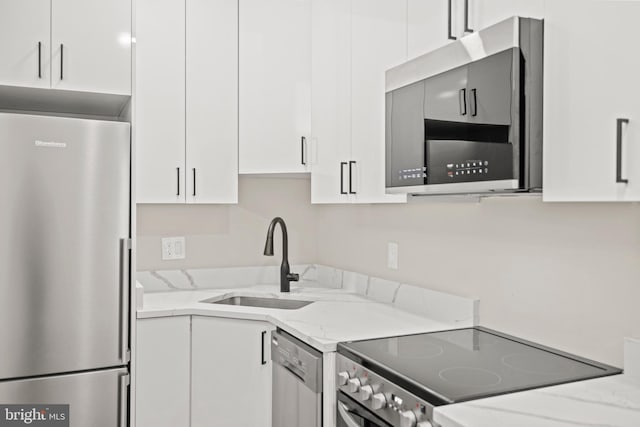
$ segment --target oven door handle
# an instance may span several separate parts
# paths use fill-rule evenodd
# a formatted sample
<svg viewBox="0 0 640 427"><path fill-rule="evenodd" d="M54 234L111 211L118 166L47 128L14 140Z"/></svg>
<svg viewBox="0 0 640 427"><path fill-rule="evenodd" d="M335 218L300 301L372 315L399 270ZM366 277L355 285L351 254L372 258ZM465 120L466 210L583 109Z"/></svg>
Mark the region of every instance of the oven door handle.
<svg viewBox="0 0 640 427"><path fill-rule="evenodd" d="M360 427L360 426L353 418L350 414L350 411L346 405L342 402L338 401L338 411L341 418L345 423L348 427Z"/></svg>

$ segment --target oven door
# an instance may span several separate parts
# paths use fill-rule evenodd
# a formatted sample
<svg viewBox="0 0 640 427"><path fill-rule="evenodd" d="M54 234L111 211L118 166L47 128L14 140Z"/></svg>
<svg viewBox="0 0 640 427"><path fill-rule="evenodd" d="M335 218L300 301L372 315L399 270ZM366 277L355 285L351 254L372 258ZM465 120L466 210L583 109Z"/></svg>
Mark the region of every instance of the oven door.
<svg viewBox="0 0 640 427"><path fill-rule="evenodd" d="M394 427L382 420L366 408L360 405L342 393L343 392L337 392L337 427Z"/></svg>

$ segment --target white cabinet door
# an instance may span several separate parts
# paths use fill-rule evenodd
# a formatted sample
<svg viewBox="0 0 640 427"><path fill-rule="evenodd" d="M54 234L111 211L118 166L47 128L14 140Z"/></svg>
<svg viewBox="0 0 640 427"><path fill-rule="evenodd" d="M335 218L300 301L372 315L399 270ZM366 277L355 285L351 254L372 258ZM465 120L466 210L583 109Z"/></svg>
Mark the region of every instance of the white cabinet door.
<svg viewBox="0 0 640 427"><path fill-rule="evenodd" d="M141 319L137 320L136 371L136 427L189 427L190 409L190 320L190 316L151 319Z"/></svg>
<svg viewBox="0 0 640 427"><path fill-rule="evenodd" d="M309 160L307 153L303 153L303 138L310 135L311 83L311 0L240 0L239 27L240 65L239 94L239 137L240 173L270 173L307 172Z"/></svg>
<svg viewBox="0 0 640 427"><path fill-rule="evenodd" d="M23 0L19 1L1 1L0 6L0 67L0 85L22 86L46 88L50 88L50 30L51 0Z"/></svg>
<svg viewBox="0 0 640 427"><path fill-rule="evenodd" d="M547 2L545 14L544 137L544 189L543 196L545 201L640 201L640 104L637 97L640 92L640 56L636 55L637 49L637 21L640 16L640 1L552 0ZM622 125L621 175L628 183L616 183L617 143L617 119L628 119L630 123ZM588 28L588 23L598 23L592 28Z"/></svg>
<svg viewBox="0 0 640 427"><path fill-rule="evenodd" d="M238 0L187 0L186 5L186 131L187 203L237 203L238 195Z"/></svg>
<svg viewBox="0 0 640 427"><path fill-rule="evenodd" d="M347 193L346 167L343 163L348 162L351 157L351 8L350 1L340 0L312 0L312 141L313 160L311 186L311 203L349 203L350 197Z"/></svg>
<svg viewBox="0 0 640 427"><path fill-rule="evenodd" d="M131 95L131 0L52 0L51 31L51 51L52 87L58 89L127 95ZM152 17L143 17L142 19L152 19Z"/></svg>
<svg viewBox="0 0 640 427"><path fill-rule="evenodd" d="M468 0L468 26L475 31L482 29L514 16L543 19L544 15L544 11L545 5L544 0Z"/></svg>
<svg viewBox="0 0 640 427"><path fill-rule="evenodd" d="M456 19L456 15L450 17L448 9L448 0L407 0L408 13L407 14L407 40L408 44L407 49L408 60L427 53L445 45L451 41L448 37L449 26L449 20L451 20L451 30L453 35L460 33L463 29L459 19ZM457 5L454 1L452 4L452 13L456 13L458 9Z"/></svg>
<svg viewBox="0 0 640 427"><path fill-rule="evenodd" d="M137 203L185 203L185 12L185 0L136 0L136 122L134 128L136 135L136 169Z"/></svg>
<svg viewBox="0 0 640 427"><path fill-rule="evenodd" d="M192 412L191 427L223 426L228 427L271 427L272 366L270 358L270 334L274 327L268 323L233 319L194 316L192 322Z"/></svg>
<svg viewBox="0 0 640 427"><path fill-rule="evenodd" d="M352 0L352 144L351 151L353 164L348 165L353 179L350 184L358 203L397 202L406 202L406 195L385 195L385 74L386 70L406 61L407 14L406 3L395 0Z"/></svg>

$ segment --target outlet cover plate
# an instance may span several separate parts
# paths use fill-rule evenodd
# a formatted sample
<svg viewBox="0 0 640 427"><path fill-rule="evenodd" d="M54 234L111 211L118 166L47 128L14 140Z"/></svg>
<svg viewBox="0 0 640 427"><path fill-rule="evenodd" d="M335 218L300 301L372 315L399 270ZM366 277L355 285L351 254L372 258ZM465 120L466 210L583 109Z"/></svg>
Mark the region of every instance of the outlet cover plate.
<svg viewBox="0 0 640 427"><path fill-rule="evenodd" d="M388 251L387 264L388 268L394 270L398 270L399 247L397 243L393 242L388 242Z"/></svg>
<svg viewBox="0 0 640 427"><path fill-rule="evenodd" d="M170 237L166 238L162 238L162 260L176 260L185 259L186 255L186 250L185 237Z"/></svg>

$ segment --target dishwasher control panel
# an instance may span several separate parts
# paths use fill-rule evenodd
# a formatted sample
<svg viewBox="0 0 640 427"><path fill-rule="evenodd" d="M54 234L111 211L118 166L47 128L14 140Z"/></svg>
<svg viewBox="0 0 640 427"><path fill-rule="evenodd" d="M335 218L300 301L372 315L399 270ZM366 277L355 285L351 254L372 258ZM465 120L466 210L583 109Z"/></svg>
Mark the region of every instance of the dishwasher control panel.
<svg viewBox="0 0 640 427"><path fill-rule="evenodd" d="M308 387L315 391L322 391L322 353L283 331L278 329L272 332L271 339L271 358L274 363L281 366L293 374Z"/></svg>

